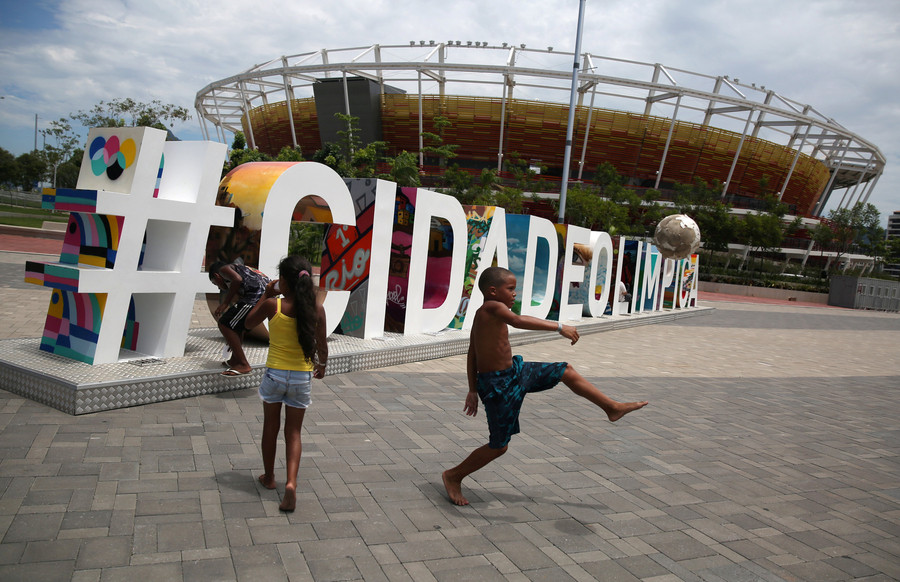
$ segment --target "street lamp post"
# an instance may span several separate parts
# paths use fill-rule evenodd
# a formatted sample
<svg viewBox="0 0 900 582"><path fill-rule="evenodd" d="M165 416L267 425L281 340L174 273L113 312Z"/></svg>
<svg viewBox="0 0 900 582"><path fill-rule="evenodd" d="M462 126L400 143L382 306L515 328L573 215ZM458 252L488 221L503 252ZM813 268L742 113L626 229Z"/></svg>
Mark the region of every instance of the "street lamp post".
<svg viewBox="0 0 900 582"><path fill-rule="evenodd" d="M579 64L580 59L584 9L586 0L580 0L573 67L572 79L565 147L559 205L558 223L564 222L567 189L570 172L570 165L577 91Z"/></svg>

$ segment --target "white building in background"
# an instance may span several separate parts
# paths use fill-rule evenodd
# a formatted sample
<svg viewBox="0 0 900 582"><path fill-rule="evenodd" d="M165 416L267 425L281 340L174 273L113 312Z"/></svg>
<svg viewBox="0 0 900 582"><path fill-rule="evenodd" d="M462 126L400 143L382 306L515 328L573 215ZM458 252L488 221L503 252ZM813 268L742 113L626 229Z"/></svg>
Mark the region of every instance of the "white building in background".
<svg viewBox="0 0 900 582"><path fill-rule="evenodd" d="M888 217L887 226L887 239L900 238L900 211L894 211L893 214ZM885 264L884 272L895 276L900 277L900 264L897 263Z"/></svg>

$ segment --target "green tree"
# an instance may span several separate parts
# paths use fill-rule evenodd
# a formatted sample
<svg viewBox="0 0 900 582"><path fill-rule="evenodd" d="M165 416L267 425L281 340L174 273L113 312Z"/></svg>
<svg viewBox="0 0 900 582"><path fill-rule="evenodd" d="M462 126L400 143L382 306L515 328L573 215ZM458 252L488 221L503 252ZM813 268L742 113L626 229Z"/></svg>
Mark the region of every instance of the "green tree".
<svg viewBox="0 0 900 582"><path fill-rule="evenodd" d="M546 166L533 166L516 152L511 152L505 156L504 164L508 172L512 174L514 180L517 188L523 191L538 192L542 192L546 190L546 185L541 173L546 171Z"/></svg>
<svg viewBox="0 0 900 582"><path fill-rule="evenodd" d="M246 139L244 133L241 131L236 131L233 137L232 150L242 150L246 148Z"/></svg>
<svg viewBox="0 0 900 582"><path fill-rule="evenodd" d="M608 196L611 201L623 207L625 211L625 215L618 227L620 234L628 236L652 236L656 225L664 215L664 209L657 201L658 191L650 189L644 190L643 194L639 194L633 190L624 187L619 184L606 187L611 192Z"/></svg>
<svg viewBox="0 0 900 582"><path fill-rule="evenodd" d="M512 187L502 187L494 193L492 204L504 208L508 213L515 214L521 214L524 210L524 198L522 190Z"/></svg>
<svg viewBox="0 0 900 582"><path fill-rule="evenodd" d="M333 142L328 142L320 149L313 154L312 161L324 164L336 171L339 175L346 176L349 170L349 166L344 159L343 155L339 146Z"/></svg>
<svg viewBox="0 0 900 582"><path fill-rule="evenodd" d="M831 244L834 240L835 235L830 225L826 221L821 221L809 231L811 238L820 251L820 256L824 255L825 250L829 250Z"/></svg>
<svg viewBox="0 0 900 582"><path fill-rule="evenodd" d="M432 120L434 132L422 132L423 144L422 150L424 155L435 158L437 158L439 167L446 167L447 161L457 156L455 151L459 146L444 143L444 131L453 125L446 116L440 115L435 115Z"/></svg>
<svg viewBox="0 0 900 582"><path fill-rule="evenodd" d="M224 165L223 170L223 176L238 166L250 162L255 162L272 161L272 157L258 150L250 149L233 149L230 154L229 158Z"/></svg>
<svg viewBox="0 0 900 582"><path fill-rule="evenodd" d="M4 148L0 148L0 185L7 187L15 187L19 185L19 177L20 171L15 156Z"/></svg>
<svg viewBox="0 0 900 582"><path fill-rule="evenodd" d="M495 197L494 190L500 186L500 181L496 169L483 168L479 178L470 188L470 196L472 200L471 204L486 205L492 205Z"/></svg>
<svg viewBox="0 0 900 582"><path fill-rule="evenodd" d="M566 219L568 223L587 228L596 228L607 232L611 235L624 235L628 225L628 210L620 204L607 198L600 196L597 189L580 185L574 185L567 190Z"/></svg>
<svg viewBox="0 0 900 582"><path fill-rule="evenodd" d="M57 188L57 172L60 165L70 160L80 139L74 134L71 124L64 117L56 121L50 121L48 128L41 131L44 138L44 147L40 152L45 162L47 169L47 179L53 186Z"/></svg>
<svg viewBox="0 0 900 582"><path fill-rule="evenodd" d="M84 151L79 148L74 150L70 158L58 166L56 173L56 184L57 188L76 188L80 170Z"/></svg>
<svg viewBox="0 0 900 582"><path fill-rule="evenodd" d="M784 224L781 218L774 214L764 212L754 213L750 212L738 222L738 236L750 249L763 253L770 252L780 247L784 236Z"/></svg>
<svg viewBox="0 0 900 582"><path fill-rule="evenodd" d="M290 237L288 248L290 254L298 254L305 257L314 265L320 265L322 253L324 249L325 224L302 222L292 222Z"/></svg>
<svg viewBox="0 0 900 582"><path fill-rule="evenodd" d="M46 173L47 167L46 162L38 152L33 152L20 155L15 159L19 170L17 176L16 183L23 191L30 191L36 188Z"/></svg>
<svg viewBox="0 0 900 582"><path fill-rule="evenodd" d="M686 213L683 209L703 206L710 206L715 202L721 200L722 188L722 184L715 179L710 185L701 179L697 178L693 184L674 184L675 196L675 205L681 213Z"/></svg>
<svg viewBox="0 0 900 582"><path fill-rule="evenodd" d="M863 254L873 257L878 262L884 257L887 251L886 233L885 229L876 224L872 228L865 232L858 238L857 242Z"/></svg>
<svg viewBox="0 0 900 582"><path fill-rule="evenodd" d="M339 138L336 143L339 149L344 162L349 164L355 151L360 147L361 143L359 124L359 117L335 112L334 117L343 123L345 129L336 131Z"/></svg>
<svg viewBox="0 0 900 582"><path fill-rule="evenodd" d="M718 201L709 206L696 208L688 212L681 212L692 217L700 230L704 248L713 251L728 252L728 245L737 239L739 223L737 218L730 212L730 208L725 204Z"/></svg>
<svg viewBox="0 0 900 582"><path fill-rule="evenodd" d="M624 178L618 172L614 166L608 162L604 162L595 169L593 183L597 186L604 195L609 195L615 193L624 183Z"/></svg>
<svg viewBox="0 0 900 582"><path fill-rule="evenodd" d="M465 201L468 195L467 193L473 182L473 178L470 173L460 168L459 165L454 163L449 166L444 172L441 179L442 184L448 193L459 199L461 203L466 204L471 203Z"/></svg>
<svg viewBox="0 0 900 582"><path fill-rule="evenodd" d="M836 253L834 264L839 264L842 255L846 254L854 244L865 245L866 241L873 240L879 237L880 224L880 213L873 204L858 202L851 208L840 208L831 210L827 219L822 221L813 229L813 237L815 241L831 245Z"/></svg>
<svg viewBox="0 0 900 582"><path fill-rule="evenodd" d="M274 161L289 162L298 162L304 160L301 149L300 147L284 146L279 152Z"/></svg>
<svg viewBox="0 0 900 582"><path fill-rule="evenodd" d="M419 170L416 155L410 152L404 150L390 162L390 179L395 182L398 186L405 187L416 187L420 185Z"/></svg>
<svg viewBox="0 0 900 582"><path fill-rule="evenodd" d="M107 127L144 126L167 130L165 123L184 122L191 118L189 111L185 107L162 103L159 99L148 102L137 101L131 98L101 101L89 110L82 110L70 115L70 119L80 122L84 127Z"/></svg>
<svg viewBox="0 0 900 582"><path fill-rule="evenodd" d="M350 160L349 169L345 176L353 178L372 178L377 176L378 164L384 160L384 151L387 146L386 142L380 141L373 141L363 147L358 147L353 153Z"/></svg>
<svg viewBox="0 0 900 582"><path fill-rule="evenodd" d="M721 201L721 184L715 181L711 185L700 179L689 185L676 184L674 188L676 192L674 204L678 213L685 214L694 219L700 230L704 248L713 251L727 251L730 243L736 242L738 238L739 220L731 212L731 206Z"/></svg>

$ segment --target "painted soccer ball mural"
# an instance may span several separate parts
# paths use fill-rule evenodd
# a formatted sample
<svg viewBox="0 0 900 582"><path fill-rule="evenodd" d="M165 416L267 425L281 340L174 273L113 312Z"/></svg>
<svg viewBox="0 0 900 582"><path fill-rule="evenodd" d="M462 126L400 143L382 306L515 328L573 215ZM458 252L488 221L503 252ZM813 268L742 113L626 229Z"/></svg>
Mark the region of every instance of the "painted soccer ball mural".
<svg viewBox="0 0 900 582"><path fill-rule="evenodd" d="M684 259L692 255L699 248L701 240L701 234L698 226L694 220L685 214L675 214L663 218L658 224L655 231L655 240L658 250L665 258L677 260Z"/></svg>

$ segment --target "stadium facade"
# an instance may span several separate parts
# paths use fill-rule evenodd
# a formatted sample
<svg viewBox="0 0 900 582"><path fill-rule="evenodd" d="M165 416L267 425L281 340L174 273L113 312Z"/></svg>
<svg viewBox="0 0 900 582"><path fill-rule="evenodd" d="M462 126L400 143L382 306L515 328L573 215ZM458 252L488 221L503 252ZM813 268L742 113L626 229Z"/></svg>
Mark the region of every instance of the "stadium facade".
<svg viewBox="0 0 900 582"><path fill-rule="evenodd" d="M443 115L451 124L443 132L443 143L457 145L455 163L474 172L495 167L503 177L512 158L545 168L544 178L562 177L574 53L482 42L458 41L410 41L408 45L381 45L323 50L281 57L209 84L197 93L195 103L205 138L227 141L226 132L243 131L250 146L273 155L286 146L299 146L307 157L326 143L336 141L340 127L335 112L359 117L361 141L385 140L392 156L404 150L417 153L426 175L437 162L424 156L422 132L435 132L433 118ZM867 201L885 167L885 157L876 146L809 105L794 100L766 86L723 75L710 75L662 65L617 59L585 53L578 56L580 67L570 180L590 181L597 166L609 161L631 186L667 190L672 184L719 181L732 204L747 207L767 193L788 204L792 214L816 218L831 198L841 207Z"/></svg>

